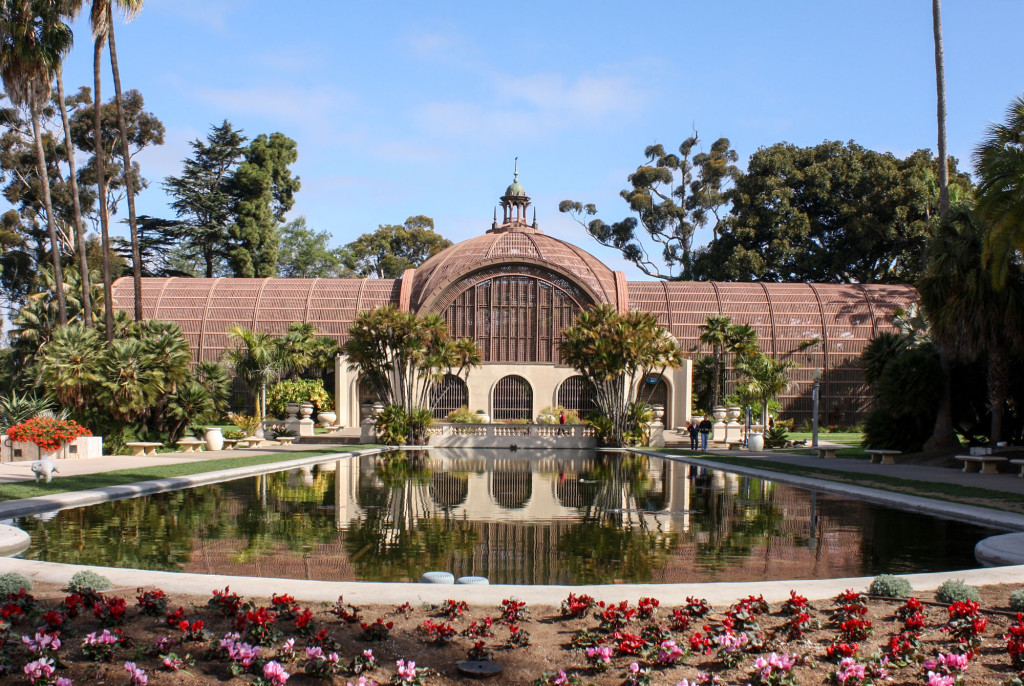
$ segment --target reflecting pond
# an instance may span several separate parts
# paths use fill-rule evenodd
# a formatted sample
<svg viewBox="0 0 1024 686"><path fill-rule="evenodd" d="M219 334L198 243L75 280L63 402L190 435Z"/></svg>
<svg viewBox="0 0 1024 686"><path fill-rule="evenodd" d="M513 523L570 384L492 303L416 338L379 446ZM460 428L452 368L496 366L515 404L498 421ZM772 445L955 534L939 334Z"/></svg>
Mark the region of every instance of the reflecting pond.
<svg viewBox="0 0 1024 686"><path fill-rule="evenodd" d="M303 469L18 519L15 523L33 537L25 557L59 562L206 573L333 580L415 581L428 569L488 577L492 583L567 584L634 582L688 582L831 577L952 570L977 566L972 553L975 542L998 531L661 459L590 451L445 450L345 459Z"/></svg>

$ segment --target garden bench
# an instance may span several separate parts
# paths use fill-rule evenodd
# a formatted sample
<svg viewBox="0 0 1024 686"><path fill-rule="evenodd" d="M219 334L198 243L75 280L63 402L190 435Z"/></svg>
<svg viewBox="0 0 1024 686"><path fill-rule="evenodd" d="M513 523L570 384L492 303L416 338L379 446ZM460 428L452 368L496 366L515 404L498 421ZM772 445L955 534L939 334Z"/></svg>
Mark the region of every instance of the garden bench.
<svg viewBox="0 0 1024 686"><path fill-rule="evenodd" d="M725 447L729 450L740 450L744 445L743 441L728 441Z"/></svg>
<svg viewBox="0 0 1024 686"><path fill-rule="evenodd" d="M870 456L870 462L873 464L892 465L896 464L895 456L900 455L902 451L887 449L868 449L864 451Z"/></svg>
<svg viewBox="0 0 1024 686"><path fill-rule="evenodd" d="M156 453L156 449L162 446L162 443L156 442L130 442L125 444L131 451L132 456L155 455Z"/></svg>
<svg viewBox="0 0 1024 686"><path fill-rule="evenodd" d="M187 453L199 452L205 444L205 441L197 438L184 438L176 442L181 447L181 451Z"/></svg>
<svg viewBox="0 0 1024 686"><path fill-rule="evenodd" d="M835 459L838 448L834 447L818 447L818 457L824 459Z"/></svg>
<svg viewBox="0 0 1024 686"><path fill-rule="evenodd" d="M963 473L997 474L999 469L997 467L1000 462L1005 462L1008 458L999 456L987 455L958 455L954 458L964 462Z"/></svg>
<svg viewBox="0 0 1024 686"><path fill-rule="evenodd" d="M239 440L238 443L242 445L247 448L251 448L258 447L262 444L264 439L250 436Z"/></svg>
<svg viewBox="0 0 1024 686"><path fill-rule="evenodd" d="M1020 470L1019 477L1024 478L1024 459L1012 459L1008 461L1010 464L1019 466Z"/></svg>
<svg viewBox="0 0 1024 686"><path fill-rule="evenodd" d="M295 436L279 436L275 438L280 444L284 445L288 445L292 444L295 440Z"/></svg>
<svg viewBox="0 0 1024 686"><path fill-rule="evenodd" d="M228 450L236 448L237 445L240 439L236 439L224 438L224 449L228 449Z"/></svg>

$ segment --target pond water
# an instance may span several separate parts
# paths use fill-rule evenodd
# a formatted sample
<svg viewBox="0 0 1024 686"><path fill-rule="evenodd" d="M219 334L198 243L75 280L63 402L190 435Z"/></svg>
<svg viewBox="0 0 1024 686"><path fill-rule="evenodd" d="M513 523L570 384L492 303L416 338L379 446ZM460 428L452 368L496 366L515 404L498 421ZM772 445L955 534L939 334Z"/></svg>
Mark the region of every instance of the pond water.
<svg viewBox="0 0 1024 686"><path fill-rule="evenodd" d="M555 584L728 581L815 578L953 570L978 566L972 554L976 541L1000 531L655 458L588 451L450 450L335 460L312 469L296 470L19 519L14 522L33 537L26 558L59 562L188 572L331 580L417 581L424 570L448 570L457 575L485 576L493 583Z"/></svg>

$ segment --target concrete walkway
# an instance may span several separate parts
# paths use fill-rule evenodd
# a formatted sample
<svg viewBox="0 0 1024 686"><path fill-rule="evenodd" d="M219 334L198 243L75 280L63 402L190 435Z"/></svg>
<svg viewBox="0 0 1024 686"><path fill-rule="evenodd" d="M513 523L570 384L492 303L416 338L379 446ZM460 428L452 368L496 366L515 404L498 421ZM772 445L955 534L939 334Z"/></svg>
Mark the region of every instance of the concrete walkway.
<svg viewBox="0 0 1024 686"><path fill-rule="evenodd" d="M79 460L56 460L59 471L52 476L54 480L69 476L109 472L118 470L150 467L203 461L276 454L283 454L283 459L287 459L287 453L316 451L325 447L335 446L293 444L288 446L276 444L270 446L216 451L204 451L192 453L177 452L159 453L153 456L139 456L121 455ZM0 484L21 481L32 481L34 477L30 470L31 461L0 462Z"/></svg>

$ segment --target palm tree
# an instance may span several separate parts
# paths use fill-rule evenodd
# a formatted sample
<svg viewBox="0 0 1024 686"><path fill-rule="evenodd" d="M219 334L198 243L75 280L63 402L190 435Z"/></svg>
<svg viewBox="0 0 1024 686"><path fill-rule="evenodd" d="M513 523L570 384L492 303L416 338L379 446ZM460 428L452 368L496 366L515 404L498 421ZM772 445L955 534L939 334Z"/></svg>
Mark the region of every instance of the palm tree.
<svg viewBox="0 0 1024 686"><path fill-rule="evenodd" d="M1005 123L991 123L983 140L973 153L974 164L980 180L978 191L978 211L991 228L985 242L984 260L991 270L998 286L1005 283L1016 252L1024 248L1024 155L1020 149L1024 138L1024 96L1016 98L1008 108Z"/></svg>
<svg viewBox="0 0 1024 686"><path fill-rule="evenodd" d="M16 105L26 107L30 112L37 159L37 166L43 193L43 202L49 236L58 310L59 324L66 325L67 317L60 254L40 124L40 109L49 101L53 76L72 44L73 38L70 28L62 22L55 3L45 0L3 0L0 6L0 73L9 98Z"/></svg>
<svg viewBox="0 0 1024 686"><path fill-rule="evenodd" d="M132 179L132 166L122 99L122 92L113 26L112 8L115 2L123 11L126 21L131 21L142 8L144 0L93 0L105 3L107 35L115 92L115 99L120 137L121 152L123 160L123 176L129 213L129 222L132 252L134 296L134 315L136 322L143 319L141 285L141 257L136 216L134 183ZM97 104L99 100L97 91Z"/></svg>
<svg viewBox="0 0 1024 686"><path fill-rule="evenodd" d="M235 347L225 350L224 357L238 375L247 383L250 393L255 394L255 411L258 418L266 417L266 403L265 394L267 384L278 374L282 367L281 349L276 338L267 333L253 331L235 324L228 330L228 338L236 343Z"/></svg>
<svg viewBox="0 0 1024 686"><path fill-rule="evenodd" d="M102 353L102 343L96 330L78 323L58 328L54 333L53 338L40 349L38 356L40 362L38 384L63 407L78 413L85 412L94 401L93 389L97 387L100 381L97 361Z"/></svg>
<svg viewBox="0 0 1024 686"><path fill-rule="evenodd" d="M940 220L945 222L949 211L949 190L946 121L946 97L941 15L941 0L932 0L933 28L936 75L937 107L939 174L938 182L939 188L939 204Z"/></svg>
<svg viewBox="0 0 1024 686"><path fill-rule="evenodd" d="M1010 386L1009 369L1011 351L1024 348L1024 272L1013 254L1004 256L1006 263L1000 266L1005 275L1002 289L994 286L993 273L998 267L993 262L988 269L983 265L982 258L986 227L978 214L966 208L959 208L939 229L931 242L925 275L918 283L922 306L931 324L931 335L938 345L965 361L987 359L988 402L991 415L990 443L994 444L1002 439L1002 421Z"/></svg>
<svg viewBox="0 0 1024 686"><path fill-rule="evenodd" d="M773 359L762 353L740 359L737 365L738 372L746 378L746 388L751 394L759 399L762 405L762 425L767 430L768 407L770 402L792 387L793 383L789 375L789 370L798 366L792 362Z"/></svg>
<svg viewBox="0 0 1024 686"><path fill-rule="evenodd" d="M707 315L705 324L701 329L699 343L712 346L712 357L714 361L712 376L711 408L718 407L721 381L721 370L725 347L729 339L730 320L726 315Z"/></svg>
<svg viewBox="0 0 1024 686"><path fill-rule="evenodd" d="M93 71L94 89L93 96L94 118L93 122L94 148L97 182L97 198L101 229L102 271L106 341L109 348L114 339L115 322L114 321L111 271L109 225L104 158L102 148L102 116L101 75L102 53L109 27L106 5L110 0L93 0L90 15L90 19L93 36Z"/></svg>

